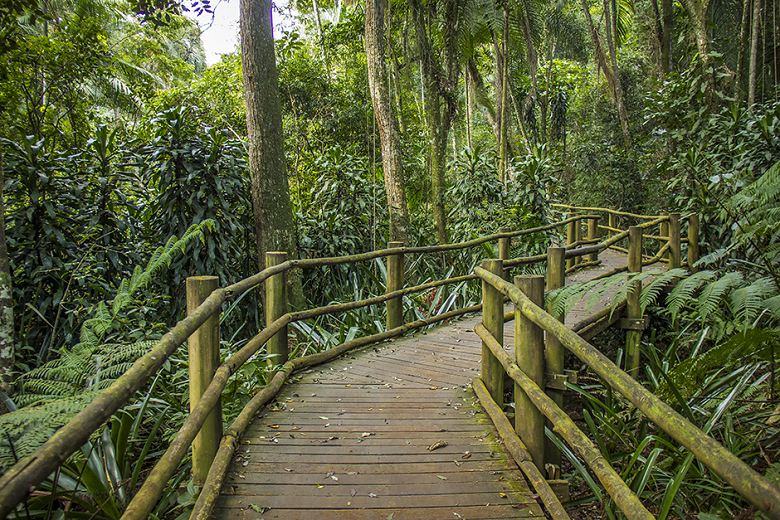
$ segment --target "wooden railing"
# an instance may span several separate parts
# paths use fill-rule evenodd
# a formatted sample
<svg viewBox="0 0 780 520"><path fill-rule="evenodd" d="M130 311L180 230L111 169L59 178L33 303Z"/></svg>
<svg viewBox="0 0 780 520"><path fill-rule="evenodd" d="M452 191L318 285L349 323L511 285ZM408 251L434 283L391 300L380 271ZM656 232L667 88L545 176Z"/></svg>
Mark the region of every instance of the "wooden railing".
<svg viewBox="0 0 780 520"><path fill-rule="evenodd" d="M617 505L630 520L654 518L604 457L596 446L562 410L562 397L556 384L557 376L562 376L562 352L555 352L561 346L573 353L607 384L622 395L672 438L690 451L703 463L753 505L773 519L780 519L780 490L634 380L586 341L541 308L544 302L544 276L516 276L513 285L500 276L503 267L501 259L487 261L474 271L483 281L483 322L474 328L483 342L483 361L481 379L472 383L475 391L503 438L505 445L517 460L524 460L523 467L540 496L546 502L552 499L548 484L542 476L548 464L560 464L560 453L551 452L545 445L545 419L588 464ZM515 337L514 356L510 356L503 348L503 320L495 317L504 315L504 296L514 302ZM504 395L503 381L506 374L514 381L515 427L511 427L501 407ZM554 518L569 518L554 505L547 507ZM631 227L631 235L640 238L640 227ZM544 340L545 332L548 338L547 346ZM557 268L551 266L548 274Z"/></svg>
<svg viewBox="0 0 780 520"><path fill-rule="evenodd" d="M189 448L193 446L193 477L204 485L191 518L208 518L239 437L255 413L276 394L287 377L295 371L333 359L351 350L403 335L407 332L480 310L483 305L475 305L407 323L403 322L402 297L438 287L478 279L477 272L403 288L404 256L461 250L497 241L501 265L499 274L509 278L511 268L548 261L548 257L576 259L588 254L593 263L599 252L625 239L629 233L610 226L613 236L601 243L596 240L596 226L589 224L588 240L571 240L569 249L552 247L548 254L509 259L512 238L568 227L579 229L580 222L597 222L599 214L573 216L551 225L517 231L507 231L456 244L411 248L392 242L387 249L357 255L318 259L286 259L285 253L268 253L266 270L225 288L216 288L217 282L213 277L188 278L188 316L171 329L150 352L137 360L131 368L31 455L21 460L0 478L0 517L4 518L38 485L50 475L76 451L147 383L183 342L189 339L192 389L190 415L126 509L123 518L144 520L153 509L167 482L178 469ZM388 258L388 277L385 294L368 299L288 313L283 274L289 270L371 261L379 258ZM384 303L387 308L387 331L352 340L324 352L287 360L287 326L293 322ZM266 291L266 327L242 348L218 367L216 349L219 344L218 317L223 304L262 284ZM222 422L219 410L222 392L233 374L264 346L276 371L272 379L250 402L220 438ZM672 221L671 217L658 217L642 225L644 230ZM679 258L679 241L675 242L672 230L666 248ZM554 285L563 285L562 268ZM655 257L660 257L666 249L662 248Z"/></svg>

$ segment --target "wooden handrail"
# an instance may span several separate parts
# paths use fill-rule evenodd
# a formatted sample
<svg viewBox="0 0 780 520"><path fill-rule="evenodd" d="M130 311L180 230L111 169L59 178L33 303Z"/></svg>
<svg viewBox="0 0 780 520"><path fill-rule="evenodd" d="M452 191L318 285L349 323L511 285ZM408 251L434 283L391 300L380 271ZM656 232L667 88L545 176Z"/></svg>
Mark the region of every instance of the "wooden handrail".
<svg viewBox="0 0 780 520"><path fill-rule="evenodd" d="M578 211L596 211L603 212L608 214L648 220L658 219L659 215L642 215L625 212L612 209L591 207L584 207L561 204L551 204L552 207L561 208Z"/></svg>
<svg viewBox="0 0 780 520"><path fill-rule="evenodd" d="M584 219L597 220L599 215L578 215L553 224L517 231L505 231L461 243L419 247L397 247L340 257L301 259L290 259L268 267L259 273L211 293L202 304L172 328L151 351L137 360L130 369L99 395L67 424L60 429L31 455L21 460L0 478L0 518L7 516L32 488L44 480L73 453L150 379L181 344L212 316L220 312L222 304L293 268L304 269L361 262L386 257L397 257L401 255L443 252L471 248L494 240L504 240L504 249L508 249L509 238L552 230ZM213 407L218 402L229 377L277 333L281 337L283 328L291 322L382 303L431 288L477 279L475 273L396 290L369 299L285 314L272 322L240 350L218 368L212 381L171 445L155 467L142 488L128 507L123 518L146 518L168 479L176 470L190 444ZM352 341L373 343L384 340L388 333L399 334L469 312L477 312L481 306L474 306L392 328L386 332ZM567 252L573 258L597 253L626 237L621 233L601 243ZM504 268L545 262L546 254L504 261ZM656 225L662 220L656 219L641 227ZM338 354L340 346L328 351Z"/></svg>
<svg viewBox="0 0 780 520"><path fill-rule="evenodd" d="M780 490L712 438L707 435L612 363L606 356L535 304L515 286L485 270L477 267L474 272L484 281L502 293L516 304L516 312L520 312L537 326L556 336L565 347L587 365L609 385L645 414L654 423L697 457L700 461L731 486L749 502L773 519L780 520Z"/></svg>

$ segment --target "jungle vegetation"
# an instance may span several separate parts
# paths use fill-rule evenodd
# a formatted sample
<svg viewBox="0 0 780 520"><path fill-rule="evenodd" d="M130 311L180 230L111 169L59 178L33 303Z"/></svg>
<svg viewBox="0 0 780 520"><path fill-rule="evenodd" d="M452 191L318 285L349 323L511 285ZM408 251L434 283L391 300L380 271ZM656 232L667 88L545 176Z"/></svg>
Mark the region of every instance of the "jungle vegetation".
<svg viewBox="0 0 780 520"><path fill-rule="evenodd" d="M704 254L696 270L675 272L678 282L665 299L655 287L642 300L656 318L643 342L645 384L773 482L780 484L780 376L777 371L780 306L780 107L778 96L778 5L776 0L369 0L358 2L293 0L272 7L270 0L242 1L242 46L207 67L197 25L183 11L209 11L209 2L90 0L11 0L0 5L0 277L0 382L6 415L0 416L0 472L29 452L144 353L184 313L183 282L190 275L217 275L225 285L261 270L265 251L281 249L303 259L378 250L394 239L413 245L463 241L508 226L517 228L550 222L555 201L648 214L671 211L700 213ZM77 511L94 518L118 518L151 461L188 413L185 350L128 406L24 506L30 518L65 518ZM588 430L620 473L658 518L761 518L733 490L657 431L593 377L579 385ZM290 283L293 303L301 307L358 298L383 277L380 269L348 270L309 271ZM313 352L382 328L383 316L356 312L297 326L296 353ZM263 325L261 294L252 293L222 313L223 351L234 352ZM259 358L243 368L224 398L225 421L231 420L265 380L265 363ZM156 518L186 518L196 490L184 465L156 510ZM575 464L570 476L587 484L572 506L595 502L609 518L620 518L603 490ZM472 265L491 251L482 250L442 265L435 262L414 264L418 279L441 277L455 262ZM526 252L541 252L548 244L544 238L515 245ZM419 301L414 312L433 312L437 302ZM272 17L283 10L291 23L273 27ZM464 288L458 298L477 301L479 291Z"/></svg>

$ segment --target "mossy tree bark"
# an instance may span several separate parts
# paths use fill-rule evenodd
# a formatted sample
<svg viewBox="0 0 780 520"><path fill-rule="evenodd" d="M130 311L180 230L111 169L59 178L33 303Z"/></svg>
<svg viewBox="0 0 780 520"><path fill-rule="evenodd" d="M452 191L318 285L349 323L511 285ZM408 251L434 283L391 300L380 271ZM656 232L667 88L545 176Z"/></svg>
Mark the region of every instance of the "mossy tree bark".
<svg viewBox="0 0 780 520"><path fill-rule="evenodd" d="M447 243L446 219L446 211L444 202L446 157L448 136L457 107L456 91L458 83L459 66L457 60L457 32L458 6L456 0L423 3L419 0L413 0L412 6L418 51L422 72L426 122L428 127L430 150L430 169L432 192L433 217L437 240L442 244ZM434 25L443 27L441 52L434 54L431 42L431 34L434 29ZM440 12L442 19L439 25L436 18Z"/></svg>
<svg viewBox="0 0 780 520"><path fill-rule="evenodd" d="M408 236L409 222L408 206L405 189L398 120L392 110L387 74L384 39L384 20L385 0L367 0L365 19L366 54L370 95L380 135L384 179L390 220L390 241L402 242L405 246L409 244Z"/></svg>
<svg viewBox="0 0 780 520"><path fill-rule="evenodd" d="M275 62L271 0L241 0L240 15L241 48L245 99L252 201L253 206L258 266L260 270L265 269L265 253L269 251L286 251L292 259L297 257L297 244L290 199L285 157L281 110L278 88L278 74ZM303 300L300 275L295 272L288 277L290 300L296 306L301 304Z"/></svg>

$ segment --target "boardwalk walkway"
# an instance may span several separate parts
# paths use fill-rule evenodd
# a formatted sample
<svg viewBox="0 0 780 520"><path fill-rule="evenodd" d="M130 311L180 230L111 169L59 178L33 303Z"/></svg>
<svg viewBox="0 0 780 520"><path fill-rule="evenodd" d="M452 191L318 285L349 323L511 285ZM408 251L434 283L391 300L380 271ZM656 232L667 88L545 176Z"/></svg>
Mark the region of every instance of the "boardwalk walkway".
<svg viewBox="0 0 780 520"><path fill-rule="evenodd" d="M482 317L476 316L433 330L364 350L298 375L260 415L244 435L214 513L219 519L377 519L388 520L544 518L543 512L516 464L497 441L495 430L478 405L468 383L480 373L481 343L472 328ZM576 280L582 282L625 262L625 255L607 252L601 254L605 265L579 274ZM505 325L505 345L513 344L513 323ZM574 319L582 319L582 313L574 309Z"/></svg>

